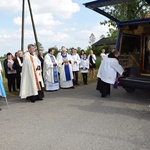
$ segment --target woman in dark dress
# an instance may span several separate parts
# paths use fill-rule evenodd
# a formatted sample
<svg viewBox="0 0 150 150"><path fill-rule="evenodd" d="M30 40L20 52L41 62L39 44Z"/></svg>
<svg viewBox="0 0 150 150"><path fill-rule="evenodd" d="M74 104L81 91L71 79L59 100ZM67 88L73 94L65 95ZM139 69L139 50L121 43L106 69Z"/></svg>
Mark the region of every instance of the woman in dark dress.
<svg viewBox="0 0 150 150"><path fill-rule="evenodd" d="M13 87L13 91L16 91L15 84L16 75L16 71L13 67L14 63L13 57L11 53L7 53L7 59L4 60L4 65L5 75L8 81L8 88L10 93L12 90Z"/></svg>
<svg viewBox="0 0 150 150"><path fill-rule="evenodd" d="M88 56L89 62L90 78L94 78L95 74L96 63L95 60L96 62L96 57L94 53L93 54L93 50L90 50L90 52Z"/></svg>

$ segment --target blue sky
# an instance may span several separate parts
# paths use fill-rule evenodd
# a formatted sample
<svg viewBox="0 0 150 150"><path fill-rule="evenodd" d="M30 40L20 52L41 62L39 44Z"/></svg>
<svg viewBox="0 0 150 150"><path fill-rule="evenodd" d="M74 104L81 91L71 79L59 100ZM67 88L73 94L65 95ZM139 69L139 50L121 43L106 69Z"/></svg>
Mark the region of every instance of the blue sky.
<svg viewBox="0 0 150 150"><path fill-rule="evenodd" d="M44 53L50 47L56 46L59 50L62 44L68 48L73 47L80 47L85 50L88 45L89 37L92 33L96 36L96 41L98 41L101 35L107 35L108 30L108 26L102 26L98 23L101 21L106 20L106 18L99 14L85 7L83 4L89 2L90 0L49 0L50 1L44 0L37 0L30 0L37 34L38 40L44 47ZM1 5L0 6L0 57L9 52L13 54L21 48L21 14L22 4L20 0L6 0L4 1L0 0ZM26 0L25 20L25 29L24 52L28 44L35 43L28 7Z"/></svg>

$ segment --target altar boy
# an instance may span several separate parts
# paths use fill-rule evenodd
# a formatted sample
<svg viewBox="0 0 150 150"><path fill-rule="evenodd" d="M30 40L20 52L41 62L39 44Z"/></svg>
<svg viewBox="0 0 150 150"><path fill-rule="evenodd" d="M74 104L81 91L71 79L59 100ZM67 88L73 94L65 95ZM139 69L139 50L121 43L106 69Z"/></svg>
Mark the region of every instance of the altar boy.
<svg viewBox="0 0 150 150"><path fill-rule="evenodd" d="M80 66L80 70L82 74L83 80L84 85L87 85L87 77L89 66L89 60L86 55L86 53L84 53L82 59L81 57Z"/></svg>
<svg viewBox="0 0 150 150"><path fill-rule="evenodd" d="M115 82L117 75L118 74L122 75L123 71L124 71L122 67L119 63L117 59L119 55L119 52L115 50L109 54L107 55L109 56L105 57L101 63L100 67L99 68L97 76L99 80L98 81L97 86L97 90L99 90L101 94L101 97L109 97L110 95L110 87L111 83L113 85Z"/></svg>

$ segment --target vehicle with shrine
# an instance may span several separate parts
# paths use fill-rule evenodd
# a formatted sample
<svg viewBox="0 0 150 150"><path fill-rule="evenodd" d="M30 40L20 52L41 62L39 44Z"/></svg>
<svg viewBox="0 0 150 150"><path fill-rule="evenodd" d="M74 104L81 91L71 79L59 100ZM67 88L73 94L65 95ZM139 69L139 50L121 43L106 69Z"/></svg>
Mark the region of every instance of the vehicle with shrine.
<svg viewBox="0 0 150 150"><path fill-rule="evenodd" d="M120 53L119 61L120 63L123 67L125 71L123 75L124 76L119 77L119 85L123 87L127 92L132 92L136 89L139 89L150 90L150 16L148 13L146 16L139 18L131 19L133 20L120 21L107 12L105 12L105 7L111 6L119 3L130 2L133 0L99 0L83 4L88 8L93 10L100 14L101 14L114 21L117 25L119 32L117 41L116 46L116 51L117 49ZM145 0L145 1L148 5L150 4L150 0Z"/></svg>

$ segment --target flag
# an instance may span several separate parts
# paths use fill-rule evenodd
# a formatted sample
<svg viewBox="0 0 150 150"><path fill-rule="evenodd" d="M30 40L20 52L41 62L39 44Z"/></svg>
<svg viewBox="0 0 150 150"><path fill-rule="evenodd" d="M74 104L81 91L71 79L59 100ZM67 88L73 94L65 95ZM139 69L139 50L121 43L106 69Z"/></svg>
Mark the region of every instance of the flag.
<svg viewBox="0 0 150 150"><path fill-rule="evenodd" d="M0 76L0 96L4 97L5 98L6 98L6 94L3 83L2 78L2 76Z"/></svg>

